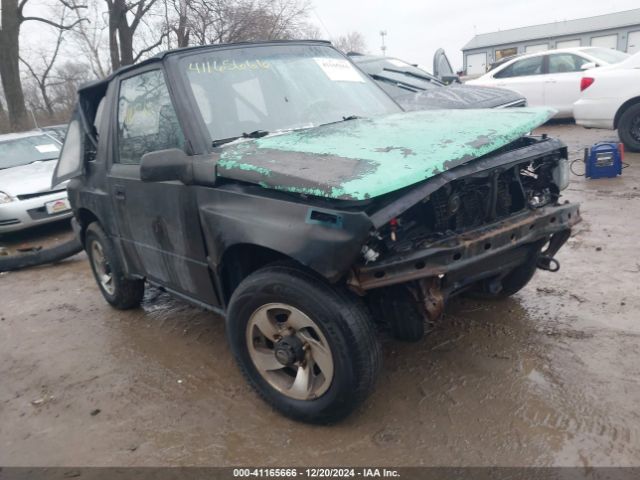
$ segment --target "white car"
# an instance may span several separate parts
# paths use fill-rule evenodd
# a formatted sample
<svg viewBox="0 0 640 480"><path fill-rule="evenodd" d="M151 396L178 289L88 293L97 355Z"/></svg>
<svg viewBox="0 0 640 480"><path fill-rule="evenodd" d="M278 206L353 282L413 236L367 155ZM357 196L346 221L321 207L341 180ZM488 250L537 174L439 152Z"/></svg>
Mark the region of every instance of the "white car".
<svg viewBox="0 0 640 480"><path fill-rule="evenodd" d="M573 114L573 105L580 95L579 84L584 70L620 62L628 58L628 54L615 50L597 47L578 47L552 50L518 56L501 64L484 75L476 79L468 81L467 84L507 88L519 93L527 99L528 106L544 106L551 107L557 110L556 118L571 118Z"/></svg>
<svg viewBox="0 0 640 480"><path fill-rule="evenodd" d="M580 85L582 91L580 99L574 104L574 113L577 124L591 128L617 129L620 139L628 150L635 151L640 151L640 53L637 53L624 62L584 73Z"/></svg>
<svg viewBox="0 0 640 480"><path fill-rule="evenodd" d="M0 234L17 231L33 226L72 217L65 184L52 189L51 185L53 172L61 149L60 141L49 135L38 131L0 135Z"/></svg>

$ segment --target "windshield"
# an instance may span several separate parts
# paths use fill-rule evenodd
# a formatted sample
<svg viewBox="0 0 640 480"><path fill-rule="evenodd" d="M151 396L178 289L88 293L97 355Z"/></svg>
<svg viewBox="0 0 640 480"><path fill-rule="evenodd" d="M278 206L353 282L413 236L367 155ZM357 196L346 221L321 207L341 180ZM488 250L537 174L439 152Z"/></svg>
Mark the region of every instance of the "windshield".
<svg viewBox="0 0 640 480"><path fill-rule="evenodd" d="M60 151L60 145L51 137L44 134L2 141L0 139L0 169L4 169L29 164L38 161L52 160L57 159Z"/></svg>
<svg viewBox="0 0 640 480"><path fill-rule="evenodd" d="M213 141L237 137L255 132L270 132L311 127L357 117L369 117L402 111L399 107L372 82L339 53L328 46L314 45L303 45L267 46L236 48L209 51L182 58L181 67L189 82L195 101Z"/></svg>
<svg viewBox="0 0 640 480"><path fill-rule="evenodd" d="M389 57L359 62L355 60L360 68L379 82L382 88L395 98L402 95L406 95L410 91L417 92L439 87L444 85L434 76L422 69L401 60Z"/></svg>
<svg viewBox="0 0 640 480"><path fill-rule="evenodd" d="M623 52L616 50L604 48L595 47L591 48L585 49L585 52L594 57L608 64L612 64L621 62L629 57L629 55Z"/></svg>

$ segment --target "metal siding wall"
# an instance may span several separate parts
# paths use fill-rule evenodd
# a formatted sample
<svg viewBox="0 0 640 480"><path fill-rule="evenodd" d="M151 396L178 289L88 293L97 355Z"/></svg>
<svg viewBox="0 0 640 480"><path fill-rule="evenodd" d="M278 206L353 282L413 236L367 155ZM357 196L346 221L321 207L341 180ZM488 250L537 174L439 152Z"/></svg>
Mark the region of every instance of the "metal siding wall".
<svg viewBox="0 0 640 480"><path fill-rule="evenodd" d="M570 35L566 35L555 37L551 37L545 40L532 40L503 44L471 49L463 51L463 66L466 71L467 67L467 56L483 52L487 54L487 66L495 61L495 51L507 48L518 48L518 54L525 53L525 47L535 45L547 42L550 48L556 48L557 41L574 40L580 39L581 45L583 47L591 46L591 38L616 34L618 35L617 44L617 49L623 51L627 49L628 34L635 31L640 31L640 25L614 29L591 31Z"/></svg>

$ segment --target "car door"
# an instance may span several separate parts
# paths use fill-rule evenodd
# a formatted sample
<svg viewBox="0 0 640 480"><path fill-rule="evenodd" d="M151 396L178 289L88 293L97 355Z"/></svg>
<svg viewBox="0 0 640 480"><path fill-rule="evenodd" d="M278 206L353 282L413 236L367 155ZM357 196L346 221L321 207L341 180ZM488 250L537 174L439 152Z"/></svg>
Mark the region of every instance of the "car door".
<svg viewBox="0 0 640 480"><path fill-rule="evenodd" d="M141 182L140 177L140 161L145 153L172 148L184 149L185 140L168 90L163 70L155 68L120 79L115 117L115 136L117 147L113 151L108 177L109 191L116 215L120 242L131 270L173 291L212 305L218 304L208 268L204 243L199 221L198 208L194 189L177 181L153 182Z"/></svg>
<svg viewBox="0 0 640 480"><path fill-rule="evenodd" d="M545 104L544 99L544 55L539 55L516 60L495 73L491 85L510 89L519 93L527 99L528 106L542 106Z"/></svg>
<svg viewBox="0 0 640 480"><path fill-rule="evenodd" d="M559 117L569 117L573 116L573 105L578 99L580 95L580 80L583 73L581 66L591 61L578 55L572 53L564 52L562 53L553 53L548 56L548 72L545 76L544 89L545 102L547 106L557 109Z"/></svg>

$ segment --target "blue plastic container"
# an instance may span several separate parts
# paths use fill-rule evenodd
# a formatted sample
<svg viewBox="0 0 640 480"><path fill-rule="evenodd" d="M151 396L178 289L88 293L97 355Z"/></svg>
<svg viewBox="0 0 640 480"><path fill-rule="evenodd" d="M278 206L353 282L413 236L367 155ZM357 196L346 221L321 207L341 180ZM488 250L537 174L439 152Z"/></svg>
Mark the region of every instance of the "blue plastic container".
<svg viewBox="0 0 640 480"><path fill-rule="evenodd" d="M593 145L590 150L585 150L585 176L592 179L603 178L611 178L622 174L622 157L620 148L617 143L604 142L600 142Z"/></svg>

